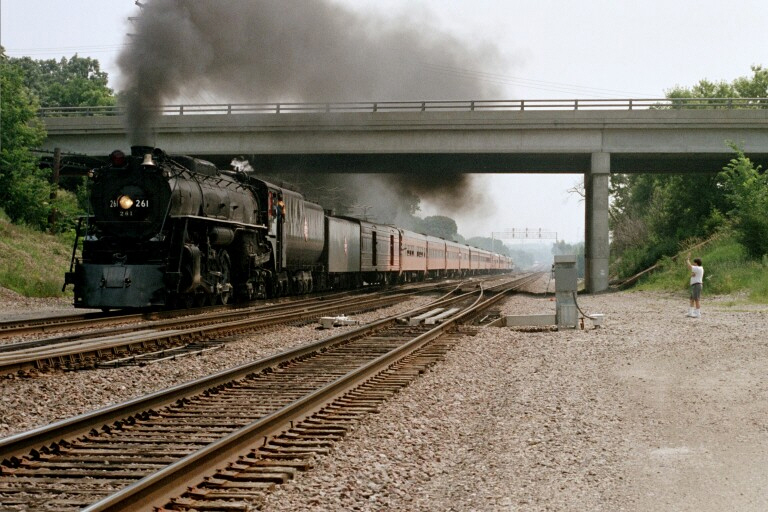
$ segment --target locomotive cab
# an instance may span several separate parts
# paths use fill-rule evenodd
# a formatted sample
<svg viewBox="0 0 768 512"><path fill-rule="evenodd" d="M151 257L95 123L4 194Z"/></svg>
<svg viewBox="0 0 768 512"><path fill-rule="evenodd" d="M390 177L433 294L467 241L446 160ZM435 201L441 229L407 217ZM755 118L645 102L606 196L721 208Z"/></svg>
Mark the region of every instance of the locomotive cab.
<svg viewBox="0 0 768 512"><path fill-rule="evenodd" d="M260 218L266 219L268 230L266 239L271 248L272 258L265 266L269 276L270 295L284 295L310 293L324 271L322 259L325 237L325 215L321 206L305 200L301 194L286 188L251 176L249 182L258 196L260 205L264 205ZM325 283L320 283L323 288Z"/></svg>

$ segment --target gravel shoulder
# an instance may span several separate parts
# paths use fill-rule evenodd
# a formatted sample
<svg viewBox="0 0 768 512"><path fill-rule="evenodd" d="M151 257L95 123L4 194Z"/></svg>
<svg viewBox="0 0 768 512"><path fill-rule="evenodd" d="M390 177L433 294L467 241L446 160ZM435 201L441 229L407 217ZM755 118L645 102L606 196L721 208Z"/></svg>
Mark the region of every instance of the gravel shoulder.
<svg viewBox="0 0 768 512"><path fill-rule="evenodd" d="M265 510L565 511L763 511L768 509L768 477L763 470L768 463L768 408L764 375L768 361L766 307L732 305L733 297L705 298L702 319L686 319L687 300L684 295L626 292L580 297L579 305L589 313L605 313L605 325L599 329L527 332L491 328L469 338L442 363L383 407L380 414L367 417L332 456L321 460L320 468L279 489L266 503ZM518 296L506 303L505 314L553 314L555 305L547 298Z"/></svg>
<svg viewBox="0 0 768 512"><path fill-rule="evenodd" d="M264 510L561 511L768 511L768 383L764 377L768 362L768 306L743 304L737 297L703 297L701 320L686 318L687 300L684 294L623 292L579 296L579 304L586 312L606 314L602 328L531 332L506 328L486 328L467 338L441 363L366 418L328 456L315 461L318 468L281 487L266 500ZM68 414L56 401L66 396L74 409L86 410L180 381L323 335L310 326L251 339L231 359L191 358L188 363L0 381L0 437ZM552 296L517 295L502 308L505 314L554 313ZM10 299L0 293L0 307Z"/></svg>

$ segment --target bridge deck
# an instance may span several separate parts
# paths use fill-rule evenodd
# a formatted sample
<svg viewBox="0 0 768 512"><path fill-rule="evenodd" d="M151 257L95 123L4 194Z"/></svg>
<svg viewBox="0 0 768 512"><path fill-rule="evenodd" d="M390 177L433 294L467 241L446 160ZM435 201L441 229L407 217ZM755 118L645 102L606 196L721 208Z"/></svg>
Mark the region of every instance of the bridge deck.
<svg viewBox="0 0 768 512"><path fill-rule="evenodd" d="M171 153L191 154L227 164L230 157L241 155L263 164L266 171L286 167L335 172L387 172L441 169L462 172L584 172L589 169L590 153L611 153L611 172L667 172L718 171L732 157L728 141L736 143L759 164L768 161L768 109L496 110L433 110L391 111L244 113L191 113L158 116L148 140L134 142L160 147ZM112 149L130 147L124 116L85 116L43 117L49 134L44 149L61 148L63 152L105 157Z"/></svg>

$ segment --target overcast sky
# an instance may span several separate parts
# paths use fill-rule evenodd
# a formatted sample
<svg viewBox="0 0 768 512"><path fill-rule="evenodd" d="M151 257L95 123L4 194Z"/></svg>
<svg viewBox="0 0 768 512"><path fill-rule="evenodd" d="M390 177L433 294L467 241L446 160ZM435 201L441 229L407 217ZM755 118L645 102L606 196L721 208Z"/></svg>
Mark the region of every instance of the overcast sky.
<svg viewBox="0 0 768 512"><path fill-rule="evenodd" d="M768 2L764 0L734 0L727 2L708 0L646 0L641 2L610 0L336 0L350 8L383 17L402 16L436 26L469 43L492 41L508 63L506 69L496 69L494 80L502 84L505 98L657 98L676 85L691 86L703 78L728 81L750 74L750 65L768 65ZM139 14L133 0L0 0L0 42L10 56L29 56L36 59L69 57L75 54L97 58L116 88L119 74L115 61L131 29L128 18ZM458 219L460 233L466 236L490 236L491 231L526 228L553 231L570 243L583 240L584 204L567 190L582 180L580 175L506 175L481 177L489 192L488 217L458 218L449 211L436 211L425 204L423 213L451 215ZM297 9L306 0L278 0Z"/></svg>

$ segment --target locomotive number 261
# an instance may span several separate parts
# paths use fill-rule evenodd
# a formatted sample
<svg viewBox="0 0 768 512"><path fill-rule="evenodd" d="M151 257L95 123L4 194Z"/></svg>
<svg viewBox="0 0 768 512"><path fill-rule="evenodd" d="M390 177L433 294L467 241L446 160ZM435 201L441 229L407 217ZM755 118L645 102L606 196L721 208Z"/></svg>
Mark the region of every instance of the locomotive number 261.
<svg viewBox="0 0 768 512"><path fill-rule="evenodd" d="M113 198L110 202L110 208L116 208L121 207L119 208L127 209L133 207L138 208L149 208L149 200L145 199L133 200L127 208L125 204Z"/></svg>

